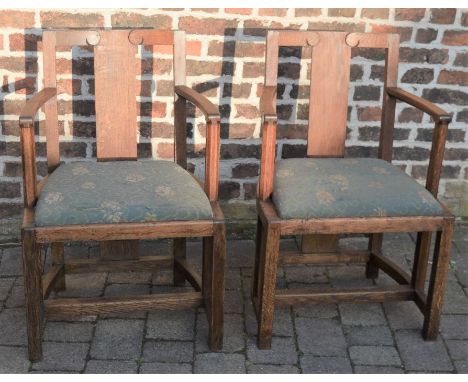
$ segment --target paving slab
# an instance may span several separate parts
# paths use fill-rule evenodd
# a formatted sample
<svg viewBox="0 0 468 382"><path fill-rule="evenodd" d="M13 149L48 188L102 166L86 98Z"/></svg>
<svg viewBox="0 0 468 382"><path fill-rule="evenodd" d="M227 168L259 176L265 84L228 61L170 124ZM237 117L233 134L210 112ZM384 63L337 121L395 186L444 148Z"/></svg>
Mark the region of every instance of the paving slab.
<svg viewBox="0 0 468 382"><path fill-rule="evenodd" d="M0 312L0 345L27 345L26 324L26 314L24 308L15 308L13 309L5 309Z"/></svg>
<svg viewBox="0 0 468 382"><path fill-rule="evenodd" d="M187 363L193 361L193 342L183 341L146 341L143 350L143 362L152 362Z"/></svg>
<svg viewBox="0 0 468 382"><path fill-rule="evenodd" d="M343 328L346 338L347 343L350 345L385 345L390 346L394 344L392 333L388 327L389 326L344 326Z"/></svg>
<svg viewBox="0 0 468 382"><path fill-rule="evenodd" d="M312 374L348 374L352 373L352 367L349 358L345 357L328 357L306 356L308 355L301 357L300 363L303 373Z"/></svg>
<svg viewBox="0 0 468 382"><path fill-rule="evenodd" d="M137 362L133 361L111 360L89 360L86 365L85 373L88 374L135 374L138 370L138 366Z"/></svg>
<svg viewBox="0 0 468 382"><path fill-rule="evenodd" d="M140 368L140 374L192 374L192 365L188 363L171 363L153 362L151 363L143 363Z"/></svg>
<svg viewBox="0 0 468 382"><path fill-rule="evenodd" d="M420 330L403 330L395 332L395 339L402 360L406 370L411 371L433 372L440 371L449 372L453 371L454 367L450 359L446 349L440 337L435 341L424 341Z"/></svg>
<svg viewBox="0 0 468 382"><path fill-rule="evenodd" d="M67 343L47 342L43 342L43 358L41 361L33 363L32 366L33 370L50 371L73 371L80 372L84 370L86 359L89 349L89 344L83 343Z"/></svg>
<svg viewBox="0 0 468 382"><path fill-rule="evenodd" d="M196 356L194 364L194 373L199 374L241 374L246 372L245 363L245 356L240 354L209 353L203 353Z"/></svg>
<svg viewBox="0 0 468 382"><path fill-rule="evenodd" d="M300 372L297 366L289 365L279 365L257 364L249 364L247 368L248 374L299 374Z"/></svg>
<svg viewBox="0 0 468 382"><path fill-rule="evenodd" d="M27 348L25 347L4 346L0 346L0 374L10 374L27 373L30 367L30 363L28 359Z"/></svg>
<svg viewBox="0 0 468 382"><path fill-rule="evenodd" d="M140 320L107 319L98 321L95 331L95 335L91 347L91 357L96 359L135 360L140 357L143 338L144 322Z"/></svg>
<svg viewBox="0 0 468 382"><path fill-rule="evenodd" d="M89 342L92 340L94 329L94 324L85 322L47 322L45 327L44 336L44 341L67 342Z"/></svg>
<svg viewBox="0 0 468 382"><path fill-rule="evenodd" d="M247 357L249 361L253 363L272 364L296 364L298 360L298 356L296 350L296 345L294 339L289 337L273 337L271 349L263 350L258 349L255 338L250 337L247 342Z"/></svg>
<svg viewBox="0 0 468 382"><path fill-rule="evenodd" d="M193 340L195 333L194 331L195 327L195 320L196 312L192 310L169 311L162 310L151 312L148 317L147 324L146 338L154 339L173 340Z"/></svg>
<svg viewBox="0 0 468 382"><path fill-rule="evenodd" d="M401 361L396 348L392 346L351 346L349 350L350 357L354 365L388 366L401 366Z"/></svg>

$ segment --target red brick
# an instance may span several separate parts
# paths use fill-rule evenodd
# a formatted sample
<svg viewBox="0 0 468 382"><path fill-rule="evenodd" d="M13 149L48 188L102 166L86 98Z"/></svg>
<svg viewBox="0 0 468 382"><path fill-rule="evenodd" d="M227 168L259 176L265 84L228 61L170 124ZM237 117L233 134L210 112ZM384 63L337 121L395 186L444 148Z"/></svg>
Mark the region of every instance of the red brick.
<svg viewBox="0 0 468 382"><path fill-rule="evenodd" d="M247 36L259 36L263 37L266 36L267 30L272 29L299 29L301 25L299 24L290 23L285 20L285 22L280 22L268 20L245 20L244 25L243 34Z"/></svg>
<svg viewBox="0 0 468 382"><path fill-rule="evenodd" d="M11 51L32 51L34 52L42 50L41 36L30 34L15 33L9 36L9 45Z"/></svg>
<svg viewBox="0 0 468 382"><path fill-rule="evenodd" d="M124 27L128 28L135 27L149 27L157 29L170 29L172 25L172 17L162 14L147 16L136 13L126 12L120 12L111 16L111 22L113 27Z"/></svg>
<svg viewBox="0 0 468 382"><path fill-rule="evenodd" d="M348 32L364 32L366 26L364 22L358 21L360 22L351 22L347 23L335 22L309 22L309 26L308 29L313 30L338 30Z"/></svg>
<svg viewBox="0 0 468 382"><path fill-rule="evenodd" d="M76 78L74 79L61 79L57 80L57 91L60 95L60 93L64 93L72 95L81 95L81 80Z"/></svg>
<svg viewBox="0 0 468 382"><path fill-rule="evenodd" d="M452 8L442 8L438 9L431 9L431 13L430 22L436 24L452 24L454 21L456 13L456 9Z"/></svg>
<svg viewBox="0 0 468 382"><path fill-rule="evenodd" d="M380 107L358 107L358 120L361 121L380 121L381 119L381 115L382 111Z"/></svg>
<svg viewBox="0 0 468 382"><path fill-rule="evenodd" d="M157 152L158 157L164 159L169 159L174 157L174 144L172 143L159 143L156 150Z"/></svg>
<svg viewBox="0 0 468 382"><path fill-rule="evenodd" d="M36 77L28 77L24 78L16 78L15 81L15 92L19 94L32 94L36 92Z"/></svg>
<svg viewBox="0 0 468 382"><path fill-rule="evenodd" d="M389 15L389 9L387 8L363 8L361 12L361 17L365 18L374 19L388 19Z"/></svg>
<svg viewBox="0 0 468 382"><path fill-rule="evenodd" d="M237 25L238 21L234 20L230 20L213 18L206 18L202 19L191 16L188 16L179 18L179 29L183 30L190 34L215 35L231 35L235 34L234 29Z"/></svg>
<svg viewBox="0 0 468 382"><path fill-rule="evenodd" d="M243 77L246 78L255 78L259 77L264 76L264 72L265 68L264 63L253 63L245 62L243 68Z"/></svg>
<svg viewBox="0 0 468 382"><path fill-rule="evenodd" d="M461 25L465 27L468 27L468 12L463 12L462 15L461 21Z"/></svg>
<svg viewBox="0 0 468 382"><path fill-rule="evenodd" d="M441 84L446 84L466 86L468 85L468 72L462 71L453 71L442 69L438 77L437 82Z"/></svg>
<svg viewBox="0 0 468 382"><path fill-rule="evenodd" d="M328 9L328 16L335 17L354 17L355 13L355 9L353 8L332 8Z"/></svg>
<svg viewBox="0 0 468 382"><path fill-rule="evenodd" d="M218 8L192 8L189 10L194 11L198 11L208 13L216 13L218 12Z"/></svg>
<svg viewBox="0 0 468 382"><path fill-rule="evenodd" d="M237 113L235 117L243 117L252 119L254 118L258 118L259 116L259 111L257 107L253 105L247 104L237 104L236 107Z"/></svg>
<svg viewBox="0 0 468 382"><path fill-rule="evenodd" d="M172 59L144 59L140 61L141 63L141 69L140 73L145 74L151 74L155 75L170 74L172 70Z"/></svg>
<svg viewBox="0 0 468 382"><path fill-rule="evenodd" d="M189 55L196 56L200 56L201 52L201 42L199 41L186 41L186 54ZM172 55L173 53L173 46L171 45L156 45L151 47L152 53L167 54Z"/></svg>
<svg viewBox="0 0 468 382"><path fill-rule="evenodd" d="M0 25L4 28L8 27L15 28L33 28L35 23L34 16L34 12L28 11L0 10Z"/></svg>
<svg viewBox="0 0 468 382"><path fill-rule="evenodd" d="M296 8L295 11L295 16L298 17L304 17L317 16L321 15L322 10L319 8Z"/></svg>
<svg viewBox="0 0 468 382"><path fill-rule="evenodd" d="M255 129L255 124L243 123L231 123L221 127L223 130L223 137L231 139L243 139L252 137Z"/></svg>
<svg viewBox="0 0 468 382"><path fill-rule="evenodd" d="M2 57L0 65L3 70L14 72L24 72L33 74L37 74L37 57Z"/></svg>
<svg viewBox="0 0 468 382"><path fill-rule="evenodd" d="M154 101L156 102L140 102L140 108L139 108L141 117L142 116L148 116L154 118L162 118L166 116L166 108L167 104L164 102Z"/></svg>
<svg viewBox="0 0 468 382"><path fill-rule="evenodd" d="M104 27L104 16L100 14L96 13L73 13L50 11L41 11L40 16L41 26L45 28L71 28L90 27L88 28L97 27Z"/></svg>
<svg viewBox="0 0 468 382"><path fill-rule="evenodd" d="M0 50L3 50L3 36L4 35L0 34Z"/></svg>
<svg viewBox="0 0 468 382"><path fill-rule="evenodd" d="M383 25L375 24L371 25L371 32L382 33L398 33L400 36L400 41L402 42L410 40L412 32L412 28L410 27L398 27L391 25Z"/></svg>
<svg viewBox="0 0 468 382"><path fill-rule="evenodd" d="M442 41L443 44L453 46L463 46L467 44L468 38L468 31L462 30L448 30L444 32L444 33Z"/></svg>
<svg viewBox="0 0 468 382"><path fill-rule="evenodd" d="M425 13L425 9L423 8L397 8L395 11L395 20L398 21L419 21L424 17Z"/></svg>
<svg viewBox="0 0 468 382"><path fill-rule="evenodd" d="M275 16L282 17L286 16L288 8L260 8L259 11L258 11L260 16Z"/></svg>
<svg viewBox="0 0 468 382"><path fill-rule="evenodd" d="M253 8L225 8L225 13L230 14L249 15L251 15L253 10Z"/></svg>

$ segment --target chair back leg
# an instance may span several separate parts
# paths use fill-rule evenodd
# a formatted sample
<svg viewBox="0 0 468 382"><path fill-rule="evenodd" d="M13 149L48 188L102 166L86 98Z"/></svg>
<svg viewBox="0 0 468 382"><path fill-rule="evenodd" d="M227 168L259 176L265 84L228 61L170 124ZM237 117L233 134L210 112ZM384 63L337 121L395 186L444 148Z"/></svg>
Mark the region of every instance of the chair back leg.
<svg viewBox="0 0 468 382"><path fill-rule="evenodd" d="M43 313L42 271L42 266L39 246L35 240L34 230L23 229L22 234L22 248L24 283L28 342L28 349L29 359L32 361L40 360L42 357L42 335Z"/></svg>
<svg viewBox="0 0 468 382"><path fill-rule="evenodd" d="M427 340L434 340L437 338L440 322L440 317L442 310L444 293L448 270L450 256L452 235L453 235L453 219L445 219L442 231L437 232L429 287L423 329L423 337Z"/></svg>
<svg viewBox="0 0 468 382"><path fill-rule="evenodd" d="M186 238L177 238L173 240L173 253L174 259L186 261ZM173 274L173 282L174 286L183 286L185 283L185 277L183 273L176 267L176 263L174 260Z"/></svg>
<svg viewBox="0 0 468 382"><path fill-rule="evenodd" d="M377 255L381 255L382 249L383 237L382 233L376 234L375 233L370 235L368 248L371 254ZM369 279L377 279L379 274L379 268L372 259L372 257L366 264L366 277Z"/></svg>
<svg viewBox="0 0 468 382"><path fill-rule="evenodd" d="M52 261L52 265L57 265L62 266L65 264L64 251L64 243L60 242L55 242L51 244ZM65 273L62 267L61 273L58 277L54 285L54 291L57 292L62 291L66 289L66 284Z"/></svg>

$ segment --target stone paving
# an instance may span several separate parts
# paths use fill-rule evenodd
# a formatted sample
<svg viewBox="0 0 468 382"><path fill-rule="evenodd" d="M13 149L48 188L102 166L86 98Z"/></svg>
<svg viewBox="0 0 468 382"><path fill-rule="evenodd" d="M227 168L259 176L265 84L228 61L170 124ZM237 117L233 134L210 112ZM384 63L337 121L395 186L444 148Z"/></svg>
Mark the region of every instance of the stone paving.
<svg viewBox="0 0 468 382"><path fill-rule="evenodd" d="M253 240L229 241L226 275L225 323L225 343L222 353L211 353L207 347L207 324L204 310L140 312L47 321L44 331L44 359L32 364L27 359L24 302L20 247L2 247L0 258L0 373L290 373L468 373L468 226L459 225L455 231L450 272L439 339L434 342L424 342L421 336L422 316L412 302L401 302L360 304L316 305L277 309L275 315L273 345L271 350L261 351L255 345L256 320L249 300L254 248ZM162 271L157 273L105 273L67 276L67 290L59 295L74 297L125 295L170 291L171 271ZM365 279L363 265L322 267L294 266L279 269L278 288L292 288L311 286L367 285L373 282ZM414 246L414 236L393 234L384 236L384 253L409 270ZM97 248L92 246L70 246L65 249L67 258L97 257ZM143 254L167 254L170 250L170 242L143 243ZM200 265L201 242L191 242L188 247L189 259ZM340 246L347 248L366 247L364 238L352 237L341 240ZM282 240L283 249L295 247L294 239ZM387 284L394 281L382 274L376 283ZM51 261L46 254L46 265ZM181 291L190 287L177 287Z"/></svg>

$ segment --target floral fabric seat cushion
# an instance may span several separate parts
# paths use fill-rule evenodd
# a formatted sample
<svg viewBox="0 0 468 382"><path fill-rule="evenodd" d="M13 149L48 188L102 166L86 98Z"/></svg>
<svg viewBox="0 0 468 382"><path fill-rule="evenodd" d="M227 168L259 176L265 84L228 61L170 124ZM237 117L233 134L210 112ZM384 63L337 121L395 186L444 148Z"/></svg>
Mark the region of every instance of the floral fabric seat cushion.
<svg viewBox="0 0 468 382"><path fill-rule="evenodd" d="M304 159L288 159L277 161L274 182L274 189L272 197L279 216L284 219L302 218L300 219L347 217L406 216L429 216L442 214L442 208L439 202L421 185L398 168L383 160L371 158L361 158L357 159L349 158L306 158Z"/></svg>
<svg viewBox="0 0 468 382"><path fill-rule="evenodd" d="M167 161L117 161L115 162L79 162L62 164L50 175L40 195L36 208L36 226L50 226L76 224L97 224L131 222L176 221L212 219L212 210L207 196L196 180L186 171L175 163Z"/></svg>

